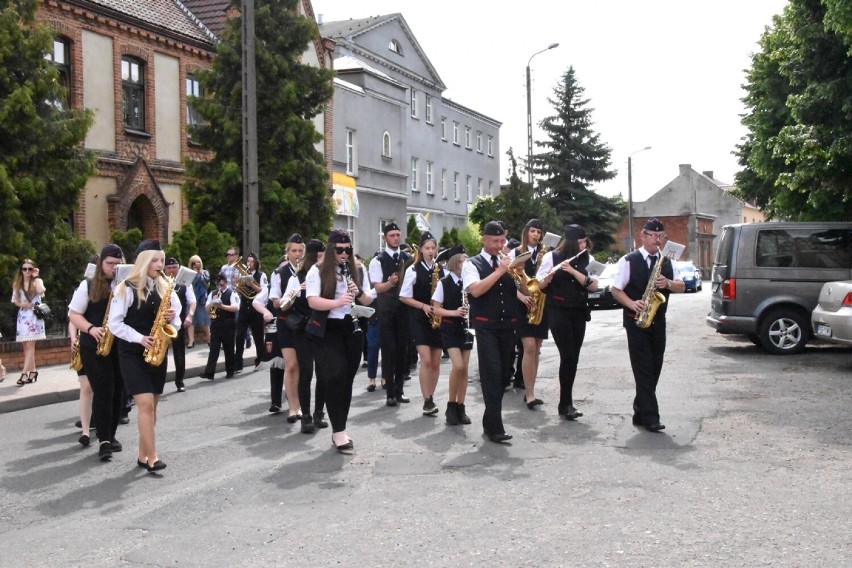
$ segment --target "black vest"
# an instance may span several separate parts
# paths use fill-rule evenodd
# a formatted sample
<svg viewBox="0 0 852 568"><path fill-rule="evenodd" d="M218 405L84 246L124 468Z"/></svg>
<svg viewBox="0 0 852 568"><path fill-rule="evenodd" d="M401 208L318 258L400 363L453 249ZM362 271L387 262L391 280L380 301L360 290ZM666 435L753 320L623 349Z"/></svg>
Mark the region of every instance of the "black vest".
<svg viewBox="0 0 852 568"><path fill-rule="evenodd" d="M535 277L538 265L538 261L541 255L543 255L542 245L538 244L533 253L527 260L524 265L524 272L530 277ZM520 246L513 250L516 257L529 251L528 248L525 246Z"/></svg>
<svg viewBox="0 0 852 568"><path fill-rule="evenodd" d="M90 298L87 307L83 315L86 320L98 327L102 327L106 312L109 298L93 303ZM84 330L80 330L80 342L81 346L94 350L97 345L97 341ZM91 291L91 287L92 283L91 279L87 279L88 290Z"/></svg>
<svg viewBox="0 0 852 568"><path fill-rule="evenodd" d="M433 271L426 268L421 261L415 267L415 273L416 277L413 288L413 298L427 305L431 304ZM439 278L444 277L444 270L439 267Z"/></svg>
<svg viewBox="0 0 852 568"><path fill-rule="evenodd" d="M512 329L517 322L518 312L517 291L514 279L505 272L500 279L484 294L477 298L469 294L471 327L475 329ZM477 269L480 279L484 279L494 272L490 262L480 255L478 255L470 260Z"/></svg>
<svg viewBox="0 0 852 568"><path fill-rule="evenodd" d="M132 300L124 319L124 323L144 336L148 336L151 332L156 317L160 307L161 299L156 289L151 292L140 307L138 303L138 292L131 283L125 282L126 288L125 293L131 294ZM125 351L143 353L144 347L140 344L136 343L122 342Z"/></svg>
<svg viewBox="0 0 852 568"><path fill-rule="evenodd" d="M242 296L240 296L240 311L247 310L243 313L248 313L247 309L253 309L251 305L253 300ZM260 270L256 270L252 276L257 284L259 289L260 285L262 273Z"/></svg>
<svg viewBox="0 0 852 568"><path fill-rule="evenodd" d="M219 309L216 311L217 315L216 319L211 318L211 325L219 325L232 322L236 316L236 312L233 312ZM221 295L222 303L224 304L231 305L230 299L234 293L231 289L227 288Z"/></svg>
<svg viewBox="0 0 852 568"><path fill-rule="evenodd" d="M309 305L306 296L306 290L302 290L295 298L291 306L288 310L279 313L279 317L282 321L286 319L286 314L291 311L296 311L296 312L309 317L312 311ZM307 276L307 272L300 272L295 274L301 284L303 284ZM286 287L282 285L282 302L285 298L283 295Z"/></svg>
<svg viewBox="0 0 852 568"><path fill-rule="evenodd" d="M636 300L641 299L645 291L651 271L640 250L636 250L626 255L625 260L630 264L630 276L628 282L623 291L631 299ZM671 292L667 289L657 290L663 294L667 301L659 306L655 315L655 321L659 318L664 319L668 304L668 299ZM662 275L671 280L673 277L673 269L670 259L664 259L664 263L661 270ZM633 319L635 315L633 311L626 308L624 310L625 319ZM661 262L658 258L657 262Z"/></svg>
<svg viewBox="0 0 852 568"><path fill-rule="evenodd" d="M373 262L379 262L382 269L382 283L386 282L394 273L398 273L406 261L411 257L400 250L398 260L394 261L391 255L385 250L374 258ZM377 310L381 312L392 312L397 310L403 305L398 299L399 293L402 283L401 279L397 285L391 288L387 291L377 295Z"/></svg>
<svg viewBox="0 0 852 568"><path fill-rule="evenodd" d="M186 295L186 291L187 287L183 285L177 285L174 289L175 293L176 293L181 305L180 319L182 323L187 316L188 308L188 301Z"/></svg>
<svg viewBox="0 0 852 568"><path fill-rule="evenodd" d="M449 310L454 310L459 308L462 304L462 280L457 285L453 279L453 275L449 274L441 279L444 297L442 308ZM442 317L440 329L443 332L459 332L463 331L464 325L463 317Z"/></svg>
<svg viewBox="0 0 852 568"><path fill-rule="evenodd" d="M545 290L547 305L563 308L580 309L585 310L587 306L588 293L586 288L571 275L562 270L557 269L550 283ZM588 273L586 269L589 263L588 254L582 256L576 268L587 277ZM553 266L557 266L564 260L559 252L552 251Z"/></svg>

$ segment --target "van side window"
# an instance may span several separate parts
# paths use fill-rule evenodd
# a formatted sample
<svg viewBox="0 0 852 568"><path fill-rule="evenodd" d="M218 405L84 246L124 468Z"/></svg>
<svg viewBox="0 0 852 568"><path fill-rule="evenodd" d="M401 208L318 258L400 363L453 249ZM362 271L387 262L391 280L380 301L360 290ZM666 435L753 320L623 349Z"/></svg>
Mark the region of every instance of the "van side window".
<svg viewBox="0 0 852 568"><path fill-rule="evenodd" d="M787 230L762 230L758 232L756 266L761 267L822 268L836 268L843 269L852 266L852 231L844 229L814 230L804 229L789 229Z"/></svg>

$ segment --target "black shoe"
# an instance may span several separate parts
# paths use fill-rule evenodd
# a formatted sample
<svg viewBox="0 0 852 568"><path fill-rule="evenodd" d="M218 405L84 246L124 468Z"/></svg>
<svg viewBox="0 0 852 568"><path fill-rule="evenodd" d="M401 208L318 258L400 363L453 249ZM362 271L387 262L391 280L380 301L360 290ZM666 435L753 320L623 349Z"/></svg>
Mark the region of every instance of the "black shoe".
<svg viewBox="0 0 852 568"><path fill-rule="evenodd" d="M120 424L129 424L130 420L129 415L125 414L120 416L119 421Z"/></svg>
<svg viewBox="0 0 852 568"><path fill-rule="evenodd" d="M78 440L78 442L84 447L88 447L90 444L90 438L88 435L84 434L83 435L82 434Z"/></svg>
<svg viewBox="0 0 852 568"><path fill-rule="evenodd" d="M535 407L543 404L543 400L537 398L530 401L528 401L524 396L524 401L527 406L530 410L534 409Z"/></svg>
<svg viewBox="0 0 852 568"><path fill-rule="evenodd" d="M454 426L459 425L457 403L453 402L448 402L446 413L445 411L446 423L447 425Z"/></svg>
<svg viewBox="0 0 852 568"><path fill-rule="evenodd" d="M292 424L302 419L302 415L300 414L295 414L291 415L288 415L287 420L288 423Z"/></svg>
<svg viewBox="0 0 852 568"><path fill-rule="evenodd" d="M404 395L400 394L395 397L396 401L399 403L410 403L410 399Z"/></svg>
<svg viewBox="0 0 852 568"><path fill-rule="evenodd" d="M439 412L439 410L433 401L433 397L429 397L429 398L425 400L423 407L423 414L428 416L435 415Z"/></svg>
<svg viewBox="0 0 852 568"><path fill-rule="evenodd" d="M106 441L106 442L100 442L98 456L101 461L109 461L113 456L112 450L110 446L110 442Z"/></svg>
<svg viewBox="0 0 852 568"><path fill-rule="evenodd" d="M148 467L146 463L142 461L137 459L137 465L139 468L146 469Z"/></svg>
<svg viewBox="0 0 852 568"><path fill-rule="evenodd" d="M443 350L442 354L441 359L449 359L449 355L447 351L445 350Z"/></svg>
<svg viewBox="0 0 852 568"><path fill-rule="evenodd" d="M120 452L124 449L123 448L122 444L117 440L114 439L109 442L111 451L114 452Z"/></svg>
<svg viewBox="0 0 852 568"><path fill-rule="evenodd" d="M386 401L386 406L393 407L399 406L398 405L397 400L393 397L388 397Z"/></svg>
<svg viewBox="0 0 852 568"><path fill-rule="evenodd" d="M329 424L324 419L325 414L322 412L315 412L313 415L313 422L316 428L327 428Z"/></svg>
<svg viewBox="0 0 852 568"><path fill-rule="evenodd" d="M641 419L638 415L634 414L632 417L632 424L638 426L644 425Z"/></svg>
<svg viewBox="0 0 852 568"><path fill-rule="evenodd" d="M646 424L644 425L645 429L649 431L650 432L657 432L661 431L665 429L665 425L664 425L659 422L654 422L656 423L652 423Z"/></svg>
<svg viewBox="0 0 852 568"><path fill-rule="evenodd" d="M313 422L312 417L308 415L303 415L301 418L301 433L308 434L315 433L316 427Z"/></svg>
<svg viewBox="0 0 852 568"><path fill-rule="evenodd" d="M176 382L176 386L177 392L185 392L186 390L184 383L181 380L180 382Z"/></svg>
<svg viewBox="0 0 852 568"><path fill-rule="evenodd" d="M280 413L282 410L280 406L273 405L269 407L269 412L275 414Z"/></svg>
<svg viewBox="0 0 852 568"><path fill-rule="evenodd" d="M489 440L496 443L502 443L512 439L513 436L505 433L500 434L487 434Z"/></svg>
<svg viewBox="0 0 852 568"><path fill-rule="evenodd" d="M411 380L411 376L410 375L406 375L403 379L405 381L409 381Z"/></svg>
<svg viewBox="0 0 852 568"><path fill-rule="evenodd" d="M573 406L569 406L564 412L561 412L565 419L571 421L575 420L583 415L583 413L576 410Z"/></svg>
<svg viewBox="0 0 852 568"><path fill-rule="evenodd" d="M354 449L354 445L352 441L350 440L344 444L340 445L336 445L332 440L332 443L333 447L339 452L346 452Z"/></svg>
<svg viewBox="0 0 852 568"><path fill-rule="evenodd" d="M466 414L465 409L465 405L457 402L457 408L458 420L460 424L465 425L471 424L471 420Z"/></svg>
<svg viewBox="0 0 852 568"><path fill-rule="evenodd" d="M81 420L77 420L75 423L75 427L79 429L83 428L82 427L82 423Z"/></svg>
<svg viewBox="0 0 852 568"><path fill-rule="evenodd" d="M376 386L375 382L370 382L372 383L369 383L366 389L369 392L373 392L376 390Z"/></svg>
<svg viewBox="0 0 852 568"><path fill-rule="evenodd" d="M154 473L161 470L165 469L167 467L165 463L160 460L156 460L153 464L146 464L146 468L149 473Z"/></svg>
<svg viewBox="0 0 852 568"><path fill-rule="evenodd" d="M230 379L234 377L234 373L226 373L225 377L226 379Z"/></svg>
<svg viewBox="0 0 852 568"><path fill-rule="evenodd" d="M201 373L199 376L200 378L210 380L214 380L214 374L210 373Z"/></svg>

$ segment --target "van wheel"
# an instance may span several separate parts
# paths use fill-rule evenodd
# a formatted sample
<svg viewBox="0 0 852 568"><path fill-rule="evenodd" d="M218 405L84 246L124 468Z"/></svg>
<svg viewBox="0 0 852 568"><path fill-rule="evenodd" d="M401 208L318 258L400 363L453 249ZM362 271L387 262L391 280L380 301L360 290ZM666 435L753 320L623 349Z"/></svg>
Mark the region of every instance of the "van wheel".
<svg viewBox="0 0 852 568"><path fill-rule="evenodd" d="M772 311L764 317L759 333L761 345L769 352L773 354L794 354L802 352L808 339L808 329L805 324L804 317L795 311L787 309L778 309Z"/></svg>

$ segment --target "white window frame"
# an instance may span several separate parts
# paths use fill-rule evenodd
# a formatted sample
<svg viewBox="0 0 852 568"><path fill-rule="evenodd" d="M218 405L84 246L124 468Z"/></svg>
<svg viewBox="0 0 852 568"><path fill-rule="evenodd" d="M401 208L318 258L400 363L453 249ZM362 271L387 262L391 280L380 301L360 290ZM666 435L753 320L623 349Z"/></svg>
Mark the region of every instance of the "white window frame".
<svg viewBox="0 0 852 568"><path fill-rule="evenodd" d="M473 199L472 190L472 176L468 175L466 177L466 191L467 203L472 203Z"/></svg>
<svg viewBox="0 0 852 568"><path fill-rule="evenodd" d="M477 187L477 193L478 197L483 197L483 180L482 178L478 178Z"/></svg>
<svg viewBox="0 0 852 568"><path fill-rule="evenodd" d="M447 199L447 170L444 168L441 173L441 195L442 199Z"/></svg>
<svg viewBox="0 0 852 568"><path fill-rule="evenodd" d="M383 133L382 144L382 157L387 158L392 158L392 150L390 134L387 130Z"/></svg>
<svg viewBox="0 0 852 568"><path fill-rule="evenodd" d="M427 160L426 165L426 193L430 195L434 195L433 178L433 162Z"/></svg>
<svg viewBox="0 0 852 568"><path fill-rule="evenodd" d="M410 92L411 117L416 119L419 118L418 111L418 91L411 87Z"/></svg>
<svg viewBox="0 0 852 568"><path fill-rule="evenodd" d="M447 141L447 130L446 117L441 117L441 138L443 141Z"/></svg>
<svg viewBox="0 0 852 568"><path fill-rule="evenodd" d="M396 222L392 219L383 219L379 218L378 221L378 228L377 232L378 238L378 245L377 250L384 250L386 247L386 241L385 243L383 228L388 224Z"/></svg>
<svg viewBox="0 0 852 568"><path fill-rule="evenodd" d="M494 190L494 185L493 181L489 180L488 185L488 191L490 196L492 197L496 197Z"/></svg>
<svg viewBox="0 0 852 568"><path fill-rule="evenodd" d="M487 155L489 156L493 156L493 136L489 135L487 138Z"/></svg>
<svg viewBox="0 0 852 568"><path fill-rule="evenodd" d="M415 157L411 157L411 188L412 192L419 192L420 190L418 180L419 158Z"/></svg>
<svg viewBox="0 0 852 568"><path fill-rule="evenodd" d="M455 121L453 121L453 144L458 146L459 144L460 146L459 137L459 123Z"/></svg>
<svg viewBox="0 0 852 568"><path fill-rule="evenodd" d="M459 196L459 176L460 176L459 172L454 172L453 184L454 192L454 199L456 202L460 201Z"/></svg>
<svg viewBox="0 0 852 568"><path fill-rule="evenodd" d="M345 135L346 175L353 175L356 173L357 163L355 130L347 128Z"/></svg>
<svg viewBox="0 0 852 568"><path fill-rule="evenodd" d="M427 94L425 96L425 120L427 124L433 124L433 100L431 95Z"/></svg>
<svg viewBox="0 0 852 568"><path fill-rule="evenodd" d="M481 131L477 131L476 136L476 148L477 152L481 154L483 151L483 142L482 140L483 134Z"/></svg>
<svg viewBox="0 0 852 568"><path fill-rule="evenodd" d="M465 130L464 134L465 138L465 148L468 149L472 149L472 143L471 128L467 126L465 126Z"/></svg>

